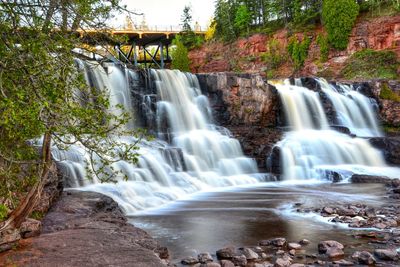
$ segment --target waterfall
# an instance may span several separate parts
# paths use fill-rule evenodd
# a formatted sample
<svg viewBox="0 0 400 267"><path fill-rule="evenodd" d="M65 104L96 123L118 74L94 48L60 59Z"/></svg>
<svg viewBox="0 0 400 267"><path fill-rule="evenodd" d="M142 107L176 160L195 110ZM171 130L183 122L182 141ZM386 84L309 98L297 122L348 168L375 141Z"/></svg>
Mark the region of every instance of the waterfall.
<svg viewBox="0 0 400 267"><path fill-rule="evenodd" d="M291 129L277 145L279 147L283 178L287 180L310 179L326 179L334 171L340 174L345 178L350 177L352 173L383 175L395 177L400 174L399 169L387 167L381 152L371 146L366 139L356 138L330 129L319 93L301 86L301 82L297 80L295 85L291 85L286 82L275 85L282 102L287 121ZM341 93L332 85L321 79L319 82L322 90L332 102L342 126L348 127L352 133L364 135L379 136L380 132L372 111L372 106L368 99L349 87L341 85Z"/></svg>
<svg viewBox="0 0 400 267"><path fill-rule="evenodd" d="M375 136L382 136L381 132L379 129L377 121L373 110L372 101L374 101L354 90L351 86L343 84L337 84L337 87L329 83L324 79L317 79L317 81L320 85L322 90L328 97L333 104L338 122L341 125L347 127L350 131L358 136L370 137Z"/></svg>
<svg viewBox="0 0 400 267"><path fill-rule="evenodd" d="M88 179L86 171L88 167L89 155L82 146L77 145L66 151L53 148L53 156L61 170L69 177L65 182L68 187L100 192L113 198L128 215L144 209L153 208L185 196L196 191L236 185L256 183L262 181L262 176L258 172L255 161L244 156L238 140L234 139L226 129L220 131L218 126L212 125L211 110L206 97L202 95L196 76L191 74L168 70L151 70L151 79L156 84L157 93L156 97L143 96L141 105L149 117L155 116L158 127L157 135L166 140L156 139L151 141L141 140L139 146L139 162L135 165L122 161L112 164L112 168L123 173L117 177L119 183L99 183L95 177ZM111 64L107 64L104 69L100 64L77 60L77 65L85 73L85 77L89 85L109 93L111 107L108 111L118 115L117 106L123 106L133 117L126 127L131 129L135 127L135 116L132 104L132 95L131 80L134 75L130 70ZM116 141L130 144L138 140L129 135ZM152 99L157 99L155 115L151 109Z"/></svg>

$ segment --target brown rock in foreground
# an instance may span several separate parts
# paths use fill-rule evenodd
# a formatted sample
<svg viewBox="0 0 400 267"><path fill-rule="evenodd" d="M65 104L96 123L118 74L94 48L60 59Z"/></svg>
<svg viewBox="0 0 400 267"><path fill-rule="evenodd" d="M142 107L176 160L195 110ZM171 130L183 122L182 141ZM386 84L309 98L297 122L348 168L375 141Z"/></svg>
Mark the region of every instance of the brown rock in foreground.
<svg viewBox="0 0 400 267"><path fill-rule="evenodd" d="M129 224L118 206L111 198L97 193L73 191L63 193L62 197L52 208L43 221L43 234L38 237L23 240L18 249L0 254L0 264L22 266L133 266L142 267L163 266L162 262L155 252L161 250L157 242L150 237L146 232Z"/></svg>

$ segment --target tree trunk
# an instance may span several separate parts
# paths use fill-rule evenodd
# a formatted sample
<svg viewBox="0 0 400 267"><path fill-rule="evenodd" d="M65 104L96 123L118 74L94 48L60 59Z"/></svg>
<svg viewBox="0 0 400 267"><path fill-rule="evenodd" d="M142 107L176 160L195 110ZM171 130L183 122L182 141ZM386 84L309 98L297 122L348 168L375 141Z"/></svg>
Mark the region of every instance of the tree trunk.
<svg viewBox="0 0 400 267"><path fill-rule="evenodd" d="M47 133L43 136L42 153L42 168L40 171L40 175L39 179L21 202L19 206L14 210L12 212L9 217L0 227L0 232L10 229L15 228L19 228L21 224L32 211L39 199L41 195L44 186L48 178L50 168L51 164L51 133Z"/></svg>

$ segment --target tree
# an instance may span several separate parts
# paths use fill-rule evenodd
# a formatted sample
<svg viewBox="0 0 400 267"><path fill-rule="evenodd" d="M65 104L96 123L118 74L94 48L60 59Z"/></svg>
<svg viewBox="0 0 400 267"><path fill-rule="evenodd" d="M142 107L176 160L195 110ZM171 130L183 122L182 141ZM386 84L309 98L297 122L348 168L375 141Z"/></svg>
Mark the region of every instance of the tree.
<svg viewBox="0 0 400 267"><path fill-rule="evenodd" d="M201 46L203 42L203 38L198 36L197 37L194 31L193 31L191 27L192 19L191 10L190 6L185 6L183 12L181 19L182 23L182 30L180 33L180 37L181 37L180 41L189 49L193 49L193 48Z"/></svg>
<svg viewBox="0 0 400 267"><path fill-rule="evenodd" d="M188 55L188 50L183 43L181 39L182 37L178 35L174 38L173 44L177 47L171 52L172 60L171 66L173 69L177 69L183 71L189 72L190 70L190 61Z"/></svg>
<svg viewBox="0 0 400 267"><path fill-rule="evenodd" d="M322 14L323 22L327 31L328 35L328 40L332 47L342 50L346 49L348 44L349 36L351 32L353 26L358 15L359 7L354 0L324 0L323 5Z"/></svg>
<svg viewBox="0 0 400 267"><path fill-rule="evenodd" d="M247 32L247 35L249 32L249 28L251 23L252 17L250 12L246 6L247 5L240 5L236 12L234 23L236 31L239 33Z"/></svg>
<svg viewBox="0 0 400 267"><path fill-rule="evenodd" d="M97 162L103 167L89 168L92 175L98 175L102 181L114 181L117 174L110 165L115 161L122 159L132 162L137 162L136 144L119 143L113 136L117 135L136 134L123 127L128 119L128 114L122 111L117 115L107 112L110 107L107 93L87 84L82 73L75 67L72 49L81 46L80 40L74 32L79 28L104 28L113 11L124 9L117 0L105 1L99 0L19 0L14 1L0 0L0 9L0 103L0 202L12 211L0 225L0 232L13 228L18 228L24 219L29 215L40 195L47 178L52 161L51 154L52 145L63 150L74 144L81 143L92 157L94 166Z"/></svg>

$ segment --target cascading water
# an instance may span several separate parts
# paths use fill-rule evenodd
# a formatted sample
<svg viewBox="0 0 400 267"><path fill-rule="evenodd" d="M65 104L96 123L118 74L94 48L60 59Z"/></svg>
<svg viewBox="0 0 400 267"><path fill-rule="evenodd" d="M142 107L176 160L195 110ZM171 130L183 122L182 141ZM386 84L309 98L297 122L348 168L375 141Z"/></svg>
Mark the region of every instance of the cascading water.
<svg viewBox="0 0 400 267"><path fill-rule="evenodd" d="M382 136L381 132L379 129L375 116L372 104L372 100L354 90L351 86L343 84L337 84L337 87L329 83L324 79L318 79L317 81L321 87L321 89L328 97L332 103L335 109L337 119L339 124L348 128L350 132L358 136L368 137L377 136Z"/></svg>
<svg viewBox="0 0 400 267"><path fill-rule="evenodd" d="M346 178L353 173L384 175L395 177L400 175L400 169L387 167L381 153L370 145L367 140L359 138L353 138L347 135L330 129L319 94L299 85L301 84L298 80L295 85L291 85L286 82L282 84L276 84L284 109L287 120L292 130L285 134L284 139L277 144L280 149L280 154L282 166L283 178L287 180L310 179L326 179L329 173L333 170L339 173ZM343 87L343 95L324 81L320 80L322 89L332 101L340 120L344 126L349 126L350 130L356 133L371 134L375 136L380 134L376 121L372 113L372 108L365 97L347 87Z"/></svg>
<svg viewBox="0 0 400 267"><path fill-rule="evenodd" d="M119 203L126 213L131 214L139 210L155 207L197 191L221 187L260 182L262 176L258 174L255 162L243 155L239 142L222 131L217 131L217 127L211 124L211 113L207 98L201 94L197 79L194 75L170 70L153 70L151 74L157 87L157 95L158 101L156 115L160 130L158 134L162 137L168 136L170 143L160 140L150 141L142 140L139 145L139 161L136 166L122 161L113 164L114 169L122 173L117 184L101 184L94 177L91 181L86 178L86 169L89 156L83 147L75 146L67 151L53 150L53 156L59 163L60 168L70 177L67 182L68 186L81 189L100 192L111 197ZM130 79L135 74L131 71L111 64L106 67L107 71L100 65L77 60L78 65L84 70L86 79L90 85L102 90L108 90L110 94L111 112L118 112L115 107L122 104L128 112L133 113L131 97ZM132 137L127 136L117 141L131 143L138 141ZM142 104L149 108L152 102L145 96ZM132 128L134 124L132 119L126 127ZM168 125L167 129L163 129L162 125ZM124 175L128 180L122 179Z"/></svg>

